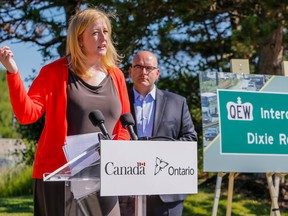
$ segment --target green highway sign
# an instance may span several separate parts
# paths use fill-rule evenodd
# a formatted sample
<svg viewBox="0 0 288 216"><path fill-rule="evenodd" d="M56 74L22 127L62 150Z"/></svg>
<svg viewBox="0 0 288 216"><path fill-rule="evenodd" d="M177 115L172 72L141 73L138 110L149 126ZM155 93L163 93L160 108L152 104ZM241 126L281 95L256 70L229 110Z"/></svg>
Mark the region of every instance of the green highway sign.
<svg viewBox="0 0 288 216"><path fill-rule="evenodd" d="M220 154L245 154L274 155L288 155L288 93L257 92L239 91L217 89L217 95L219 107L220 140Z"/></svg>

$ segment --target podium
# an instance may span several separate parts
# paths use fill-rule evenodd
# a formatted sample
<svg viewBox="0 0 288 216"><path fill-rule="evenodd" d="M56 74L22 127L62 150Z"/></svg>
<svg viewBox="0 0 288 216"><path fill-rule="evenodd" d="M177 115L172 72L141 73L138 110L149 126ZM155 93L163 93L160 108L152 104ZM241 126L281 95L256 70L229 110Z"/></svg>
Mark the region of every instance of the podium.
<svg viewBox="0 0 288 216"><path fill-rule="evenodd" d="M92 193L100 193L100 197L111 196L135 196L165 194L193 194L198 192L197 147L197 143L188 141L125 141L101 140L101 142L91 147L58 169L51 173L44 175L44 181L62 181L69 182L70 186L81 184L81 191L72 191L81 208L81 200ZM85 163L92 158L96 159L89 164ZM101 150L101 158L100 155L100 148Z"/></svg>
<svg viewBox="0 0 288 216"><path fill-rule="evenodd" d="M98 141L98 143L92 145L76 157L71 160L51 173L46 173L42 176L44 181L65 181L65 215L70 215L70 211L78 211L77 215L90 216L89 212L85 203L94 201L98 201L96 195L100 190L100 145ZM94 202L94 211L100 210L97 207L97 202ZM96 215L101 215L101 213L96 213Z"/></svg>

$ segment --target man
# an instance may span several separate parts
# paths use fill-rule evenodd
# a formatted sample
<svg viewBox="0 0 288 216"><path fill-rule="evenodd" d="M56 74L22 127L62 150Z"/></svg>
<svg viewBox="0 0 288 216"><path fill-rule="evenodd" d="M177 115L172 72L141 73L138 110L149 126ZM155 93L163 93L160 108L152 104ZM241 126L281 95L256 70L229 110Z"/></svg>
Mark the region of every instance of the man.
<svg viewBox="0 0 288 216"><path fill-rule="evenodd" d="M194 127L185 98L179 95L166 91L158 89L155 84L160 75L157 58L154 54L148 51L141 51L134 57L132 65L129 70L129 75L133 82L133 88L129 90L129 95L131 111L136 123L134 129L140 139L145 139L151 137L166 137L172 139L186 141L197 141L197 134L195 131ZM175 194L173 195L157 195L147 196L147 216L180 216L182 215L184 199L188 196L184 194ZM132 200L129 204L133 205ZM131 216L131 210L129 215Z"/></svg>

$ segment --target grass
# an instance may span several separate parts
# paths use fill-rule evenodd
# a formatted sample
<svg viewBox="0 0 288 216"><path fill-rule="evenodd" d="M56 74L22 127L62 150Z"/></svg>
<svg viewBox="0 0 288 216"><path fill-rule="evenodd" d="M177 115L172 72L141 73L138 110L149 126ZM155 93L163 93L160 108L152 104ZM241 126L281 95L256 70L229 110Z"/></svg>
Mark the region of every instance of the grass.
<svg viewBox="0 0 288 216"><path fill-rule="evenodd" d="M32 195L28 195L30 196L9 197L0 197L0 215L3 216L32 216L33 214L33 200Z"/></svg>
<svg viewBox="0 0 288 216"><path fill-rule="evenodd" d="M234 194L233 198L232 209L231 215L236 216L260 216L270 215L270 200L264 199L251 199L251 197L247 197L243 194ZM197 194L189 195L187 199L184 204L184 209L183 216L208 216L212 214L213 203L214 199L214 191L202 189L201 188ZM31 194L30 196L8 197L0 197L0 216L33 216L33 202ZM225 190L223 190L223 194L221 194L220 198L217 212L217 216L226 216L227 200L227 195ZM281 212L281 216L287 216L288 214L287 212Z"/></svg>
<svg viewBox="0 0 288 216"><path fill-rule="evenodd" d="M25 166L18 166L18 167L11 169L13 168L2 169L0 173L0 196L7 197L15 196L19 196L25 194L32 194L32 177L31 179L32 173L32 168L30 165L29 167Z"/></svg>
<svg viewBox="0 0 288 216"><path fill-rule="evenodd" d="M248 197L245 197L243 194L233 195L233 200L232 204L231 215L236 216L257 216L262 215L260 216L270 215L270 204L269 200L254 200ZM189 195L184 205L184 211L183 216L189 216L193 215L202 216L212 215L212 212L214 200L214 193L211 193L211 191L199 191L198 194ZM217 212L218 216L226 215L227 205L227 196L225 193L220 196Z"/></svg>
<svg viewBox="0 0 288 216"><path fill-rule="evenodd" d="M266 179L256 175L242 173L234 180L234 188L232 200L231 215L234 216L270 216L271 200ZM184 211L183 216L189 216L194 215L201 216L212 215L214 200L214 195L216 180L216 175L207 176L199 181L198 189L198 193L193 195L189 195L184 204ZM223 179L221 186L221 193L219 198L219 202L217 210L217 216L225 216L227 209L228 176L227 175L223 177ZM281 192L278 201L281 216L288 216L287 200ZM279 191L288 191L285 185L281 184Z"/></svg>
<svg viewBox="0 0 288 216"><path fill-rule="evenodd" d="M22 166L20 165L15 168L6 167L1 169L0 176L0 216L33 216L33 208L32 187L32 177L31 179L32 171L32 166ZM29 195L22 195L24 194L31 194Z"/></svg>
<svg viewBox="0 0 288 216"><path fill-rule="evenodd" d="M240 174L235 180L235 185L233 193L233 199L231 211L231 216L270 216L270 208L271 202L266 180L255 176ZM31 169L23 168L14 173L8 173L10 177L7 179L7 172L1 173L0 177L0 216L33 216L33 200L32 195L22 196L18 195L19 191L25 194L31 190L20 190L16 188L27 187L27 185L22 182L28 182L28 186L32 188L31 179L27 180L28 173L31 177ZM203 178L199 178L198 194L193 194L188 196L184 203L184 207L183 216L207 216L212 215L214 200L214 194L216 179L214 175ZM217 212L217 216L226 216L227 202L228 177L224 175L221 187L221 192ZM282 216L288 216L288 208L280 207L280 212ZM286 202L288 201L283 200L283 195L280 200ZM14 191L10 189L14 187Z"/></svg>

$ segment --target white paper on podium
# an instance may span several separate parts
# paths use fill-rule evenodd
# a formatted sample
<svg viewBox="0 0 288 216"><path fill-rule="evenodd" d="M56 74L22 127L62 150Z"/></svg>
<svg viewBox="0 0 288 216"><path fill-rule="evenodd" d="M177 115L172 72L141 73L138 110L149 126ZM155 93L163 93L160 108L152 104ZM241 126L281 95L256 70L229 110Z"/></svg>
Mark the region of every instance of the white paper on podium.
<svg viewBox="0 0 288 216"><path fill-rule="evenodd" d="M63 148L64 153L68 162L72 160L90 148L96 148L99 144L99 140L98 133L89 133L87 134L74 135L66 137L66 142ZM95 179L90 179L78 181L71 181L71 191L73 194L75 199L79 199L92 193L100 189L100 176L99 180ZM93 151L89 154L80 161L74 165L69 167L72 175L76 174L86 168L93 167L90 165L96 164L94 163L100 160L100 156L98 151Z"/></svg>
<svg viewBox="0 0 288 216"><path fill-rule="evenodd" d="M99 141L98 134L100 133L96 132L98 133L92 133L76 135L68 136L67 135L66 142L63 147L64 153L66 157L67 161L70 161L76 157L89 148L94 145L99 145Z"/></svg>

